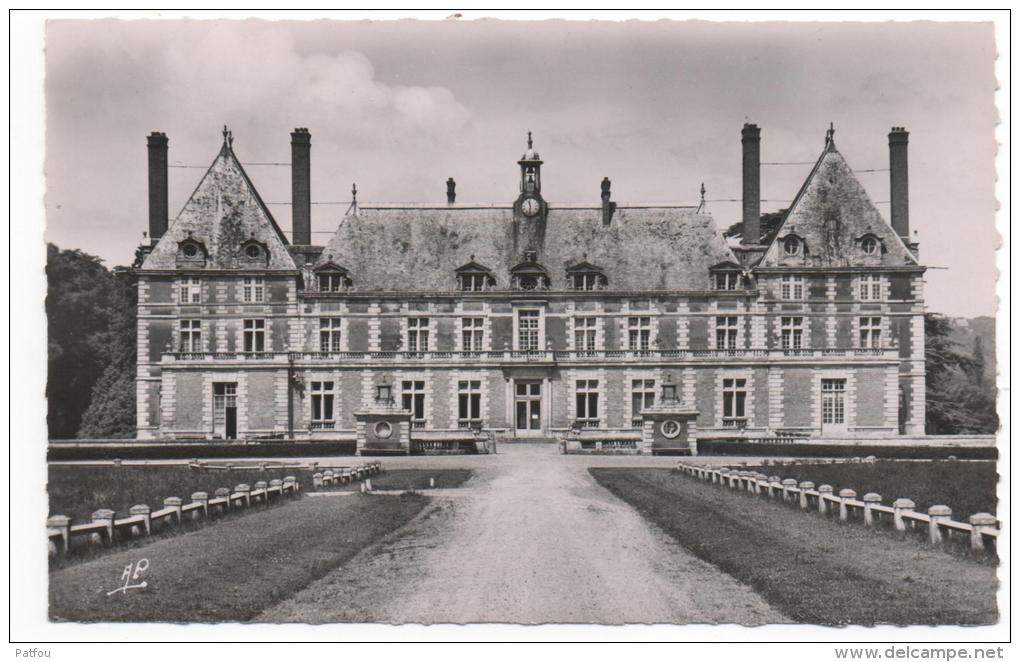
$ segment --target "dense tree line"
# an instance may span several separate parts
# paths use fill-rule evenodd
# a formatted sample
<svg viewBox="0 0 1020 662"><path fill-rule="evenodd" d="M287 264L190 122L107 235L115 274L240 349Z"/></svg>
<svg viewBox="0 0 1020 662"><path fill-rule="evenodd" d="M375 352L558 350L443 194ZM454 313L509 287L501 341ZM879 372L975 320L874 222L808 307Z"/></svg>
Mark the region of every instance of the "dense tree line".
<svg viewBox="0 0 1020 662"><path fill-rule="evenodd" d="M49 243L46 269L48 286L45 306L48 320L48 377L47 386L49 434L51 438L94 437L133 437L135 433L135 346L136 292L132 273L126 269L107 270L101 259L78 250L63 250Z"/></svg>
<svg viewBox="0 0 1020 662"><path fill-rule="evenodd" d="M136 288L132 270L123 268L107 269L99 258L77 250L61 250L51 243L48 247L46 310L49 324L47 397L50 438L129 438L135 435L136 315ZM927 378L927 433L933 434L992 433L998 429L994 378L989 376L986 363L995 360L978 335L969 349L952 339L954 320L938 314L925 315ZM779 218L763 222L763 236L773 231Z"/></svg>
<svg viewBox="0 0 1020 662"><path fill-rule="evenodd" d="M927 402L926 433L933 434L995 433L998 428L998 417L996 411L996 387L993 379L988 375L984 345L981 336L976 336L970 351L952 339L953 321L946 316L930 313L925 315Z"/></svg>

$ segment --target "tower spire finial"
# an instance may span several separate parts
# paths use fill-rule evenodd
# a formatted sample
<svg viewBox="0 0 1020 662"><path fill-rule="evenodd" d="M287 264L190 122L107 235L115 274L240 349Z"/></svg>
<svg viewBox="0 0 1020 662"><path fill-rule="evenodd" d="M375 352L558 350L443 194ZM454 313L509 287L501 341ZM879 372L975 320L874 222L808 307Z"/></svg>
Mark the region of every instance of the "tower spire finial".
<svg viewBox="0 0 1020 662"><path fill-rule="evenodd" d="M532 132L528 130L528 135L527 144L529 149L533 148Z"/></svg>
<svg viewBox="0 0 1020 662"><path fill-rule="evenodd" d="M830 126L826 134L826 147L832 144L834 140L834 135L835 131L834 127L834 123L830 121Z"/></svg>

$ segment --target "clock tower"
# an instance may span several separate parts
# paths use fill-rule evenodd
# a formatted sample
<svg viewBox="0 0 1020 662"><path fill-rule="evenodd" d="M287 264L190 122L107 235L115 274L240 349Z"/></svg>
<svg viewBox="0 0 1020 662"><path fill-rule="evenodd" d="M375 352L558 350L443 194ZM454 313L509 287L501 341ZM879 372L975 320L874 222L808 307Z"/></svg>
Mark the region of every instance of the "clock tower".
<svg viewBox="0 0 1020 662"><path fill-rule="evenodd" d="M514 205L515 218L521 218L543 220L547 210L547 206L541 194L541 167L543 163L538 152L533 149L532 133L528 131L527 150L518 162L520 169L520 193Z"/></svg>

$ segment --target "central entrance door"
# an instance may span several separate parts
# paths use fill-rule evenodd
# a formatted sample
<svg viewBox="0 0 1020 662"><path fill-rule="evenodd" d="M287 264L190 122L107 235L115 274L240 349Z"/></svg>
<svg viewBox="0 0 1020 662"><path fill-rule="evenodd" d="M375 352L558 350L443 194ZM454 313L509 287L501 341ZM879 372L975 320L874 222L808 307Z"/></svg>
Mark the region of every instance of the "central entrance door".
<svg viewBox="0 0 1020 662"><path fill-rule="evenodd" d="M515 384L515 428L518 436L542 436L542 415L541 411L542 389L542 382L537 380L530 380L526 381L518 380Z"/></svg>
<svg viewBox="0 0 1020 662"><path fill-rule="evenodd" d="M215 382L213 386L213 407L214 435L224 439L236 439L237 435L237 382Z"/></svg>

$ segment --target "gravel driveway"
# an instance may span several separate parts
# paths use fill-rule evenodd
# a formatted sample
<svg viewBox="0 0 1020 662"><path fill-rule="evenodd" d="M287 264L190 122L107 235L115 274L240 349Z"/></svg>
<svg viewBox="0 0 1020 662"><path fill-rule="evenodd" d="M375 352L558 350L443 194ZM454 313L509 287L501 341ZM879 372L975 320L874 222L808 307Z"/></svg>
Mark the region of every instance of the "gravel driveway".
<svg viewBox="0 0 1020 662"><path fill-rule="evenodd" d="M436 495L431 506L406 528L262 614L260 621L434 623L503 622L520 623L727 623L760 624L788 621L745 585L686 552L627 505L596 484L586 468L610 460L616 465L646 464L653 458L593 458L560 455L554 445L518 444L500 446L500 454L471 463L476 475L463 488Z"/></svg>

